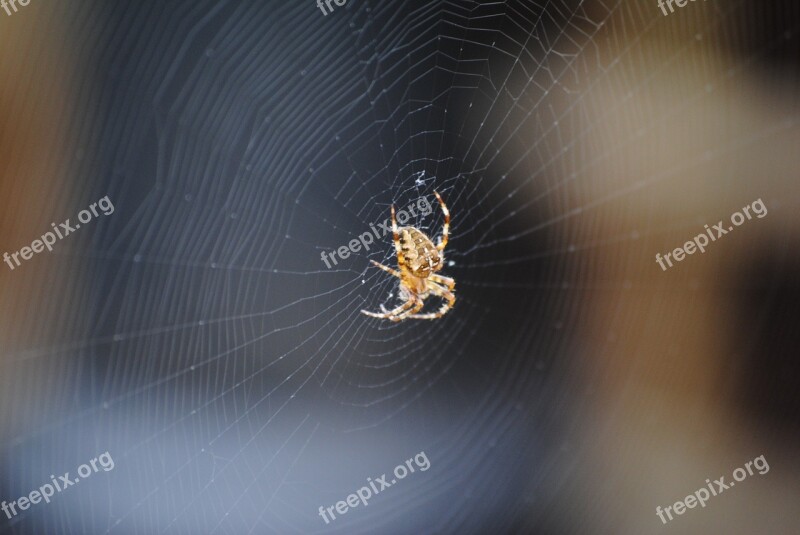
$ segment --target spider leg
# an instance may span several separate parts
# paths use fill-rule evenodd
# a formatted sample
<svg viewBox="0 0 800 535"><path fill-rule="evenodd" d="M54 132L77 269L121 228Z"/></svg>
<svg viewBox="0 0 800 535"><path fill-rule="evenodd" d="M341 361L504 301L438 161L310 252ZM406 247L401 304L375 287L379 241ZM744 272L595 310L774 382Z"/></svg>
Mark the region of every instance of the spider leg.
<svg viewBox="0 0 800 535"><path fill-rule="evenodd" d="M405 265L405 256L401 248L399 235L399 231L397 225L394 205L391 205L392 232L393 230L393 240L395 247L397 257L398 265L402 269Z"/></svg>
<svg viewBox="0 0 800 535"><path fill-rule="evenodd" d="M456 299L453 293L432 281L428 281L428 288L430 292L442 298L446 301L437 312L433 313L409 315L405 317L416 319L426 319L431 320L440 318L452 308Z"/></svg>
<svg viewBox="0 0 800 535"><path fill-rule="evenodd" d="M362 310L362 313L368 316L383 319L390 319L391 321L398 322L405 318L410 314L416 314L424 306L424 302L415 295L411 294L403 304L392 310L388 311L381 304L382 313L378 313ZM402 278L400 272L372 260L374 265L396 277Z"/></svg>
<svg viewBox="0 0 800 535"><path fill-rule="evenodd" d="M414 307L417 311L422 308L421 306L422 302L415 296L411 295L408 300L396 308L390 311L382 313L375 313L364 310L360 311L367 316L383 319L389 319L392 321L396 322L400 321L406 317L408 309Z"/></svg>
<svg viewBox="0 0 800 535"><path fill-rule="evenodd" d="M437 245L437 249L440 251L444 250L448 242L449 236L450 214L448 209L438 192L434 191L434 194L438 200L440 204L445 219L441 237Z"/></svg>
<svg viewBox="0 0 800 535"><path fill-rule="evenodd" d="M396 319L392 319L392 321L401 321L409 317L412 317L418 313L422 309L424 305L424 301L414 296L413 299L415 303L413 307L397 314Z"/></svg>
<svg viewBox="0 0 800 535"><path fill-rule="evenodd" d="M401 278L401 274L398 271L381 264L373 260L372 263L373 264L377 267L387 272L396 277Z"/></svg>
<svg viewBox="0 0 800 535"><path fill-rule="evenodd" d="M454 290L455 286L455 282L452 278L435 274L431 274L428 278L429 280L438 284L446 286L450 291Z"/></svg>

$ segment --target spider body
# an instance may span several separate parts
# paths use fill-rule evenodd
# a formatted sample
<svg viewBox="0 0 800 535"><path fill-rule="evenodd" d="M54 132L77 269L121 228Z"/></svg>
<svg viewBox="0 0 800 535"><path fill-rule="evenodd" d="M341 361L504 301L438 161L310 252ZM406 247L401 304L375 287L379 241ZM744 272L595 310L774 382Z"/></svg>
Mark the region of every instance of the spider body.
<svg viewBox="0 0 800 535"><path fill-rule="evenodd" d="M418 319L437 319L450 310L455 302L455 281L451 278L436 274L444 266L444 257L443 253L448 241L450 216L447 207L439 194L434 191L445 217L441 240L436 244L422 231L414 227L397 227L394 205L391 209L393 236L399 271L373 261L374 265L400 279L400 295L406 302L389 312L382 306L383 313L378 313L361 310L365 315L397 322L407 318ZM425 303L425 299L431 295L436 295L445 301L438 312L419 314Z"/></svg>
<svg viewBox="0 0 800 535"><path fill-rule="evenodd" d="M413 227L404 227L399 229L399 235L400 247L404 255L408 274L415 278L425 279L433 273L441 269L443 262L443 256L438 250L430 238L421 231Z"/></svg>

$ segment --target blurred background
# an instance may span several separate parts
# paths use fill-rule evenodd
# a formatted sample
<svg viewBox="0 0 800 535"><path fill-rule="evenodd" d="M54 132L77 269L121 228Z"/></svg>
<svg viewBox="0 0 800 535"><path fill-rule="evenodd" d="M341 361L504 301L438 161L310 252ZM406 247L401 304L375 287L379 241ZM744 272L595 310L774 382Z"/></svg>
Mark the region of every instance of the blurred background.
<svg viewBox="0 0 800 535"><path fill-rule="evenodd" d="M796 533L800 527L798 352L800 189L800 5L786 0L690 2L666 17L654 1L349 1L324 16L312 2L80 0L30 4L9 15L0 9L0 252L14 253L107 194L115 208L13 270L0 263L0 500L13 501L108 450L116 465L9 519L0 513L1 533L545 533ZM456 279L457 306L438 321L389 323L359 313L397 304L398 284L368 261L396 264L389 237L328 269L320 258L388 218L390 205L404 206L440 191L453 214L444 274ZM654 260L760 198L769 213L752 220L665 272ZM423 450L432 464L327 524L317 514ZM655 513L763 454L770 467L664 525ZM444 222L437 210L411 223L435 237Z"/></svg>

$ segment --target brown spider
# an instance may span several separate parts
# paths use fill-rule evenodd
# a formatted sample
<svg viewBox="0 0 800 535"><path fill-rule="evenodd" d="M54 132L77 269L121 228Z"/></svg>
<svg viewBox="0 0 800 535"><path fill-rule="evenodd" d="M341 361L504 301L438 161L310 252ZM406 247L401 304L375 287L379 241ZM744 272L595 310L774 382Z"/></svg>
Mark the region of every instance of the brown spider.
<svg viewBox="0 0 800 535"><path fill-rule="evenodd" d="M424 232L414 227L398 227L395 217L395 207L391 206L393 237L398 263L399 271L373 261L374 265L400 279L400 295L406 302L388 312L382 304L383 313L376 313L363 310L364 315L398 322L407 318L420 319L438 319L452 308L455 302L454 290L456 282L451 278L435 274L443 267L444 261L443 251L448 242L450 214L438 191L434 193L439 202L445 218L442 235L437 246ZM424 307L424 301L431 293L446 301L437 312L421 314L417 313Z"/></svg>

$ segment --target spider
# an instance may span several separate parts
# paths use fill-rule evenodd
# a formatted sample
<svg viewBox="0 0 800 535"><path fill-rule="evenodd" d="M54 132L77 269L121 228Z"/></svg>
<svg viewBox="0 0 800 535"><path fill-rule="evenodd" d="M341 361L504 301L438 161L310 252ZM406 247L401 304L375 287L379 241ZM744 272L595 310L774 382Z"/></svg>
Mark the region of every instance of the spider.
<svg viewBox="0 0 800 535"><path fill-rule="evenodd" d="M400 279L400 296L406 301L393 310L388 311L381 304L382 314L363 310L364 315L398 322L408 318L433 320L441 317L451 309L455 302L455 281L451 278L435 274L443 267L444 259L443 252L448 242L450 215L446 206L438 192L433 192L438 200L445 218L441 237L437 246L423 231L411 226L398 228L395 216L395 207L391 207L392 230L399 271L373 261L374 265ZM436 295L445 301L437 312L420 314L428 295Z"/></svg>

